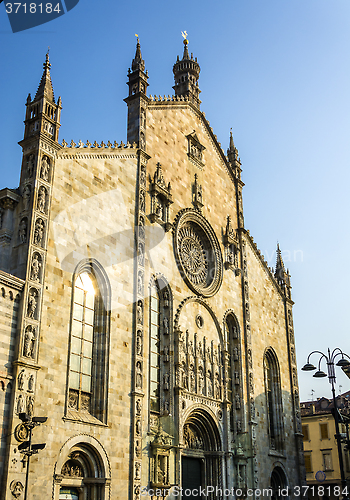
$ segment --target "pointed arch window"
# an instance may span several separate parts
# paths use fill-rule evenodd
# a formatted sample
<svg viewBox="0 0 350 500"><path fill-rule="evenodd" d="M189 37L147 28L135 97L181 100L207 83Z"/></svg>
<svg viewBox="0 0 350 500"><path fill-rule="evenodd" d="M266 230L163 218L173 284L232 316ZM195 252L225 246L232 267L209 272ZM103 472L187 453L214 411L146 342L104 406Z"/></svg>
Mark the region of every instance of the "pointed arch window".
<svg viewBox="0 0 350 500"><path fill-rule="evenodd" d="M268 426L268 430L270 449L282 452L284 448L283 431L283 412L281 388L279 364L275 351L271 348L270 348L265 352L264 361L265 389L267 410Z"/></svg>
<svg viewBox="0 0 350 500"><path fill-rule="evenodd" d="M160 300L157 287L154 283L151 288L150 303L150 410L158 412L160 411Z"/></svg>
<svg viewBox="0 0 350 500"><path fill-rule="evenodd" d="M108 305L110 294L107 279L99 265L89 262L83 266L75 275L73 291L69 362L67 416L76 419L86 419L90 421L94 417L105 424L107 404L106 398L107 394L109 343L109 309Z"/></svg>

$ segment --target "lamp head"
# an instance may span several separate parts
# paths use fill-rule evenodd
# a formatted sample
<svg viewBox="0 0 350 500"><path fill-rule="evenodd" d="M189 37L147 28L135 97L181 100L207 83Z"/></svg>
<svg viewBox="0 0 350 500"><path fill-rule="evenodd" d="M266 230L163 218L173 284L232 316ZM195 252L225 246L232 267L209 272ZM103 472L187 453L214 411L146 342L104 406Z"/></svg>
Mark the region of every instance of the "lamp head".
<svg viewBox="0 0 350 500"><path fill-rule="evenodd" d="M350 364L350 362L344 358L340 359L336 364L336 366L345 367L349 366Z"/></svg>
<svg viewBox="0 0 350 500"><path fill-rule="evenodd" d="M318 370L313 376L313 377L318 378L328 377L326 376L328 375L324 372L320 370Z"/></svg>
<svg viewBox="0 0 350 500"><path fill-rule="evenodd" d="M301 370L306 371L311 371L316 369L316 368L313 364L309 363L306 363L301 369Z"/></svg>

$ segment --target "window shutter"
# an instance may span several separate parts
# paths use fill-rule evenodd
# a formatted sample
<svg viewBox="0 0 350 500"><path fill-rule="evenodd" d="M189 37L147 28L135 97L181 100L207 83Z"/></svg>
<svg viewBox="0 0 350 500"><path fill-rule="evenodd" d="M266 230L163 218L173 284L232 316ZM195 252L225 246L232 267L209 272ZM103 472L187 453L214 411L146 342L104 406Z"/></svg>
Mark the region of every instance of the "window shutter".
<svg viewBox="0 0 350 500"><path fill-rule="evenodd" d="M303 437L303 441L308 441L309 439L309 432L308 425L303 425L302 428Z"/></svg>
<svg viewBox="0 0 350 500"><path fill-rule="evenodd" d="M320 424L321 438L322 440L327 439L329 438L328 431L328 424L326 423L324 424Z"/></svg>

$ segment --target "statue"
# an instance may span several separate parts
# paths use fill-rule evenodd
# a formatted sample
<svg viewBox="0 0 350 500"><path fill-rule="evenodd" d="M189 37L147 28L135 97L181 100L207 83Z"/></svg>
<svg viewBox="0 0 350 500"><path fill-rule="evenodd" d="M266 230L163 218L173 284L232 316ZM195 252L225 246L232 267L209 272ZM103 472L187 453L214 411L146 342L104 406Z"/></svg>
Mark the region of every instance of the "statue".
<svg viewBox="0 0 350 500"><path fill-rule="evenodd" d="M19 226L19 235L20 243L25 243L27 238L27 222L25 218L23 218L20 223Z"/></svg>
<svg viewBox="0 0 350 500"><path fill-rule="evenodd" d="M31 190L30 186L26 185L25 185L23 189L23 193L22 194L23 200L24 210L28 210L31 196Z"/></svg>
<svg viewBox="0 0 350 500"><path fill-rule="evenodd" d="M46 200L46 191L44 187L42 186L41 186L38 192L38 196L37 205L38 210L43 213L45 212Z"/></svg>
<svg viewBox="0 0 350 500"><path fill-rule="evenodd" d="M33 281L39 281L39 273L41 266L41 262L39 261L38 254L35 253L33 256L31 266L31 272L30 279Z"/></svg>
<svg viewBox="0 0 350 500"><path fill-rule="evenodd" d="M35 341L36 340L35 333L35 329L30 325L29 325L26 330L24 338L24 342L23 353L24 356L29 358L33 358Z"/></svg>
<svg viewBox="0 0 350 500"><path fill-rule="evenodd" d="M41 245L44 231L44 224L42 220L43 219L37 219L35 224L34 235L34 244L37 245Z"/></svg>
<svg viewBox="0 0 350 500"><path fill-rule="evenodd" d="M37 305L37 293L35 290L31 290L31 291L29 294L28 300L28 304L27 313L28 317L34 319L35 317L35 313Z"/></svg>
<svg viewBox="0 0 350 500"><path fill-rule="evenodd" d="M22 369L19 374L18 377L18 390L22 391L24 387L24 377L25 371L26 370Z"/></svg>
<svg viewBox="0 0 350 500"><path fill-rule="evenodd" d="M50 165L49 160L47 156L45 156L42 158L41 167L41 178L46 181L50 180L49 179L49 173Z"/></svg>

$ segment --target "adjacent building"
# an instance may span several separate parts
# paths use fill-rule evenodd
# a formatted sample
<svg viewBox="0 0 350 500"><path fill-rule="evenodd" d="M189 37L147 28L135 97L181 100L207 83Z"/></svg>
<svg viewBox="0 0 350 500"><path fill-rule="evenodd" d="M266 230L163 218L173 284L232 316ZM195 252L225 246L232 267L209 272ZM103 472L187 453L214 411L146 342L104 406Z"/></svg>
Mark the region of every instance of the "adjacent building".
<svg viewBox="0 0 350 500"><path fill-rule="evenodd" d="M23 498L27 467L18 446L26 439L26 430L18 415L47 416L48 421L33 430L33 442L47 444L29 463L29 499L139 500L142 494L162 491L169 498L167 490L182 487L194 492L207 487L207 498L262 496L261 489L272 487L275 496L281 487L300 485L305 477L294 338L290 276L278 247L275 271L270 268L244 224L242 166L232 135L226 155L200 107L199 65L184 42L184 53L174 62L174 95L166 97L148 96L148 77L139 42L128 75L129 93L125 100L128 110L127 142L58 142L62 103L54 97L48 54L38 91L27 99L24 136L20 143L23 151L19 188L0 190L1 216L0 234L1 390L1 499Z"/></svg>

